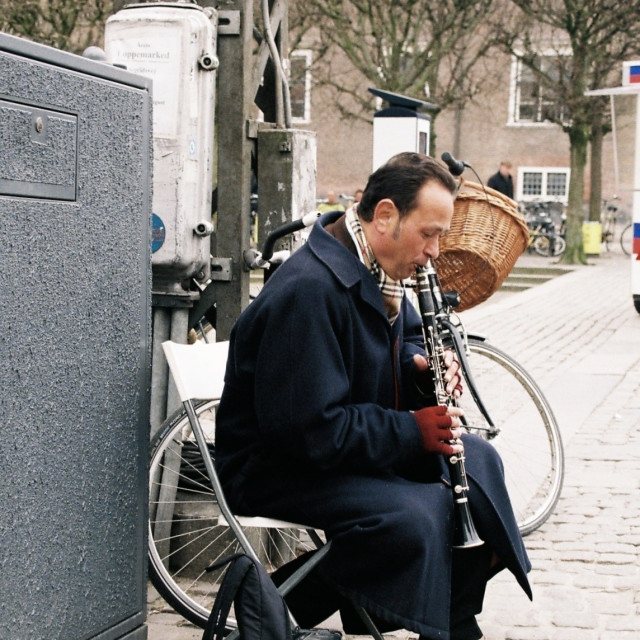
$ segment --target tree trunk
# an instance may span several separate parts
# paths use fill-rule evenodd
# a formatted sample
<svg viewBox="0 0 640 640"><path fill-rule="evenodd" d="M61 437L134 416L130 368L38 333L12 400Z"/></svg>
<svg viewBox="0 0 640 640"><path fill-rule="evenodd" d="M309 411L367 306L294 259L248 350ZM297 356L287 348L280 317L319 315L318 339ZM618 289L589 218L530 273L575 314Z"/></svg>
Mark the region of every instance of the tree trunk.
<svg viewBox="0 0 640 640"><path fill-rule="evenodd" d="M585 170L589 135L588 125L573 125L569 131L570 143L570 156L571 174L569 188L567 218L566 241L567 245L564 253L559 261L566 264L586 264L586 258L583 245L582 228L585 217L583 207L584 175Z"/></svg>
<svg viewBox="0 0 640 640"><path fill-rule="evenodd" d="M464 107L459 103L456 103L455 108L454 131L454 135L453 154L456 158L460 158L460 150L462 134L463 110Z"/></svg>
<svg viewBox="0 0 640 640"><path fill-rule="evenodd" d="M600 214L602 198L602 149L604 133L600 122L592 123L591 142L590 146L591 150L590 179L591 185L589 203L589 221L598 222L600 219Z"/></svg>

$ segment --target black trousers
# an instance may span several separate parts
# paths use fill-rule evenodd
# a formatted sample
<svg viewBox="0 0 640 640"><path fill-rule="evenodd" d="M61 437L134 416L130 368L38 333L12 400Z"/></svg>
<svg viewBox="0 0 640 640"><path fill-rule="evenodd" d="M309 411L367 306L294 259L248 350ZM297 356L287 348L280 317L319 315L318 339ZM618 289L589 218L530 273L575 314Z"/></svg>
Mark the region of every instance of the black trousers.
<svg viewBox="0 0 640 640"><path fill-rule="evenodd" d="M450 640L477 640L483 636L476 622L475 616L481 613L487 581L502 568L498 566L490 569L492 551L486 544L472 549L453 549L452 562L450 621ZM284 598L301 628L311 629L339 610L344 630L348 634L360 635L368 633L359 616L349 601L342 596L313 571ZM308 553L276 570L271 577L278 586L304 562L308 559ZM374 621L381 633L393 631L397 628L384 620L374 617Z"/></svg>

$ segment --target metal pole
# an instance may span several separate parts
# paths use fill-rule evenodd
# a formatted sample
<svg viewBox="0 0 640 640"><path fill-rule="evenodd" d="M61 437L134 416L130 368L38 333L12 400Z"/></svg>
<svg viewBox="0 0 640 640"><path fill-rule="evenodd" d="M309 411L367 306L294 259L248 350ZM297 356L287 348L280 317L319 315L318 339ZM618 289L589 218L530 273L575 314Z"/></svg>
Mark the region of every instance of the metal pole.
<svg viewBox="0 0 640 640"><path fill-rule="evenodd" d="M227 14L238 19L231 22L237 25L237 30L225 33L219 32L218 53L220 64L218 72L217 116L218 178L218 205L214 256L231 259L231 272L229 281L221 281L216 293L217 317L217 340L228 339L233 324L249 301L249 273L243 269L242 256L250 246L250 202L252 154L255 145L248 135L250 108L253 102L251 92L253 32L253 3L249 0L235 0L224 6Z"/></svg>
<svg viewBox="0 0 640 640"><path fill-rule="evenodd" d="M614 99L614 95L610 95L610 101L612 124L613 157L614 171L615 193L617 197L620 193L619 188L619 170L618 161L617 138L616 119Z"/></svg>
<svg viewBox="0 0 640 640"><path fill-rule="evenodd" d="M162 342L169 339L170 331L170 313L168 309L156 306L153 310L153 331L152 354L150 426L152 438L166 417L167 397L167 385L169 376L168 367L162 348Z"/></svg>

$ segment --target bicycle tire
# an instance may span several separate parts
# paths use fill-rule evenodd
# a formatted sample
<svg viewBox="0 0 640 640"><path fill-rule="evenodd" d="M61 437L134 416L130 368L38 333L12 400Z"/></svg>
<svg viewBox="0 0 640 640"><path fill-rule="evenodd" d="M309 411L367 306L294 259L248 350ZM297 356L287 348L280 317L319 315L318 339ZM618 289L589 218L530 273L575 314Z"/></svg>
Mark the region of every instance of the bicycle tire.
<svg viewBox="0 0 640 640"><path fill-rule="evenodd" d="M506 483L521 534L526 536L541 526L553 512L561 493L564 476L564 454L561 436L553 411L541 390L526 370L512 358L494 346L479 339L469 337L469 366L480 396L500 433L495 436L482 429L487 428L486 421L471 398L471 393L463 394L460 404L464 410L468 430L492 442L500 454L504 465Z"/></svg>
<svg viewBox="0 0 640 640"><path fill-rule="evenodd" d="M536 253L544 257L549 257L551 253L550 249L551 245L551 239L546 235L538 235L533 242L533 247ZM553 246L554 244L553 255L555 257L561 255L566 250L566 242L560 235L554 237Z"/></svg>
<svg viewBox="0 0 640 640"><path fill-rule="evenodd" d="M625 255L630 256L632 252L633 234L633 223L629 223L622 231L620 237L620 245Z"/></svg>
<svg viewBox="0 0 640 640"><path fill-rule="evenodd" d="M205 471L202 457L195 443L186 413L181 408L165 421L152 441L149 474L149 578L163 599L181 615L197 626L204 629L224 571L205 572L207 566L240 550L239 544L229 527L218 524L219 509ZM302 553L317 547L314 541L317 532L301 529L269 529L252 527L247 534L267 570L271 572ZM215 457L215 417L218 401L197 402L195 409L200 419L211 453ZM229 622L233 627L234 621L231 617Z"/></svg>
<svg viewBox="0 0 640 640"><path fill-rule="evenodd" d="M533 242L533 248L535 252L539 255L544 257L548 257L550 253L550 241L547 235L541 234L536 236Z"/></svg>
<svg viewBox="0 0 640 640"><path fill-rule="evenodd" d="M554 257L559 256L563 254L566 248L566 243L565 239L561 236L556 236L555 240L554 249L553 253Z"/></svg>

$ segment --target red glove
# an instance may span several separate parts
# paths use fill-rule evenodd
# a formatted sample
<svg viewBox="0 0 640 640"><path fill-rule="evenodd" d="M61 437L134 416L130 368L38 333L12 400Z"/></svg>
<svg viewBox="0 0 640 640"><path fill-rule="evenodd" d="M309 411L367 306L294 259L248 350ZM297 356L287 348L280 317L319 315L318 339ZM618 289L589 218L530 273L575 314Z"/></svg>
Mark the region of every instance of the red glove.
<svg viewBox="0 0 640 640"><path fill-rule="evenodd" d="M451 455L455 453L459 450L459 446L454 447L449 442L454 439L454 435L451 430L452 424L452 417L448 412L448 407L440 405L428 407L415 411L413 415L421 432L425 451L429 453L436 453L444 455Z"/></svg>

